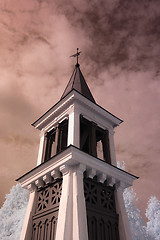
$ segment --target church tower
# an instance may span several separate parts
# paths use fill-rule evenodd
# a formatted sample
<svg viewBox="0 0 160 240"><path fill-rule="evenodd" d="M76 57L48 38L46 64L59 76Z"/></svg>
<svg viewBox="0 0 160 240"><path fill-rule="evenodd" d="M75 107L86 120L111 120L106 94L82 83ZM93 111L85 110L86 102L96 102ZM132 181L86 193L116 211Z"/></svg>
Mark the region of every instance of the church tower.
<svg viewBox="0 0 160 240"><path fill-rule="evenodd" d="M40 141L37 166L33 169L18 179L22 186L30 191L29 201L20 238L20 240L123 240L132 240L131 236L129 224L124 204L123 195L124 189L132 185L136 177L121 169L117 168L114 144L114 128L118 126L123 122L120 119L104 109L96 103L82 74L78 60L79 53L77 49L77 63L67 86L59 102L58 102L35 122L32 125L40 131Z"/></svg>

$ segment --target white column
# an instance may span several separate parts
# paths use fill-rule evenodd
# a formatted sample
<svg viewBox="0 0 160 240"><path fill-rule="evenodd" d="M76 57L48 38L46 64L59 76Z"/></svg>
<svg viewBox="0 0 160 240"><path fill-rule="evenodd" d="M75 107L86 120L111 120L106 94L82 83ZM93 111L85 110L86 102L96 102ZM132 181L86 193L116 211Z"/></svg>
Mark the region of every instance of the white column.
<svg viewBox="0 0 160 240"><path fill-rule="evenodd" d="M58 218L57 225L56 236L55 240L71 240L72 238L72 225L73 227L72 220L73 205L72 198L73 193L72 186L72 172L70 168L66 165L64 165L60 167L60 171L62 172L63 176L62 192L61 197L59 208Z"/></svg>
<svg viewBox="0 0 160 240"><path fill-rule="evenodd" d="M29 187L31 191L30 193L29 200L25 216L23 224L21 233L20 238L20 240L27 240L31 239L32 235L32 217L34 213L35 209L36 197L37 191L36 193L36 189L35 185L34 187L30 185Z"/></svg>
<svg viewBox="0 0 160 240"><path fill-rule="evenodd" d="M116 184L115 194L116 210L119 215L119 230L120 240L132 240L131 232L129 222L128 217L125 206L124 201L123 195L124 187L121 183L117 183L119 184Z"/></svg>
<svg viewBox="0 0 160 240"><path fill-rule="evenodd" d="M44 139L45 137L43 131L40 135L40 140L39 149L37 162L37 166L41 164L42 163L42 159L44 144Z"/></svg>
<svg viewBox="0 0 160 240"><path fill-rule="evenodd" d="M114 131L113 130L109 130L109 142L110 150L111 164L115 166L117 166L116 156L115 152L114 137Z"/></svg>
<svg viewBox="0 0 160 240"><path fill-rule="evenodd" d="M88 240L87 218L86 211L86 207L84 194L83 179L83 173L86 169L86 167L84 165L80 164L79 165L74 167L73 172L73 240Z"/></svg>
<svg viewBox="0 0 160 240"><path fill-rule="evenodd" d="M70 146L68 145L73 145L79 148L80 146L80 118L79 114L75 109L75 107L72 112L69 114L68 129L68 144L66 145Z"/></svg>
<svg viewBox="0 0 160 240"><path fill-rule="evenodd" d="M60 167L60 170L63 174L63 178L62 191L59 209L57 226L56 235L56 240L88 240L87 221L86 214L86 210L84 194L83 183L83 173L85 170L85 166L80 164L81 165L71 166L64 165Z"/></svg>

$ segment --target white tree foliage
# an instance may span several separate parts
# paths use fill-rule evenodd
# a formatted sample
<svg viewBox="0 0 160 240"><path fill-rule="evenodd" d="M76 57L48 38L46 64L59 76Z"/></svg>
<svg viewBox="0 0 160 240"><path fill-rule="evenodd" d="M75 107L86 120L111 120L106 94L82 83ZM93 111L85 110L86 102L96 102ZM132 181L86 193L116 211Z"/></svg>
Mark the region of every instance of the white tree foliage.
<svg viewBox="0 0 160 240"><path fill-rule="evenodd" d="M5 240L17 240L19 239L22 226L25 214L28 201L28 191L22 188L20 184L16 184L18 185L12 187L9 194L6 195L6 200L0 210L0 239Z"/></svg>
<svg viewBox="0 0 160 240"><path fill-rule="evenodd" d="M134 188L126 188L123 195L127 214L128 214L128 218L129 220L132 237L133 240L149 240L153 239L148 233L146 230L146 224L141 216L140 211L136 206L134 203L135 202L139 199L136 198L136 194L133 189ZM123 161L122 163L118 162L117 163L117 167L121 168L121 169L125 170L125 162Z"/></svg>
<svg viewBox="0 0 160 240"><path fill-rule="evenodd" d="M149 235L154 237L155 240L160 240L160 201L154 196L152 197L151 197L148 203L148 206L146 210L146 217L148 218L147 227L147 231Z"/></svg>
<svg viewBox="0 0 160 240"><path fill-rule="evenodd" d="M130 190L129 188L124 191L124 199L126 210L127 212L130 225L132 237L133 240L149 240L154 239L149 236L146 230L146 225L142 217L141 218L140 210L135 206L134 201L137 201L135 192L134 192L132 188Z"/></svg>

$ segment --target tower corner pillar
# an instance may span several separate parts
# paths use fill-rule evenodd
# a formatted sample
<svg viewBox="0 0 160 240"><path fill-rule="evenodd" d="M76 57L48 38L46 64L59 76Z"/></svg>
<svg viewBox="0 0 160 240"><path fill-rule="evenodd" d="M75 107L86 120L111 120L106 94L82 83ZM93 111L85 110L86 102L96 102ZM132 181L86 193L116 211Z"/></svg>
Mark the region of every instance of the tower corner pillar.
<svg viewBox="0 0 160 240"><path fill-rule="evenodd" d="M60 167L60 171L62 172L63 176L63 178L62 193L60 202L58 218L56 234L56 240L88 240L87 222L86 215L86 210L84 194L83 183L83 173L86 169L85 165L79 164L78 165L70 166L64 165Z"/></svg>
<svg viewBox="0 0 160 240"><path fill-rule="evenodd" d="M116 156L115 151L114 136L114 131L113 130L109 130L109 135L108 133L109 141L110 151L111 163L112 165L117 166Z"/></svg>
<svg viewBox="0 0 160 240"><path fill-rule="evenodd" d="M72 199L73 193L72 189L73 183L72 178L71 167L67 166L69 165L64 164L59 169L63 176L62 191L60 203L59 208L58 218L57 225L56 235L55 240L67 240L72 239L71 228L72 230L72 204Z"/></svg>
<svg viewBox="0 0 160 240"><path fill-rule="evenodd" d="M43 150L44 146L45 138L44 132L41 132L40 135L40 139L39 148L37 162L37 166L41 164L43 156Z"/></svg>
<svg viewBox="0 0 160 240"><path fill-rule="evenodd" d="M119 232L120 240L132 240L132 237L129 222L128 217L125 206L124 202L123 193L123 192L126 187L127 186L123 183L120 182L115 184L115 196L116 208L117 212L119 215Z"/></svg>
<svg viewBox="0 0 160 240"><path fill-rule="evenodd" d="M73 240L75 239L78 240L88 240L87 217L86 212L86 207L84 194L83 179L83 174L86 169L86 166L82 164L78 164L80 165L75 166L73 170Z"/></svg>
<svg viewBox="0 0 160 240"><path fill-rule="evenodd" d="M80 116L78 111L77 111L74 107L72 111L69 115L68 130L68 144L66 145L70 146L68 145L73 145L78 148L80 147Z"/></svg>
<svg viewBox="0 0 160 240"><path fill-rule="evenodd" d="M23 224L21 233L20 238L20 240L26 240L31 239L32 233L32 217L34 213L35 209L36 201L37 192L36 190L36 186L32 184L31 183L28 187L29 192L30 190L29 200L25 216Z"/></svg>

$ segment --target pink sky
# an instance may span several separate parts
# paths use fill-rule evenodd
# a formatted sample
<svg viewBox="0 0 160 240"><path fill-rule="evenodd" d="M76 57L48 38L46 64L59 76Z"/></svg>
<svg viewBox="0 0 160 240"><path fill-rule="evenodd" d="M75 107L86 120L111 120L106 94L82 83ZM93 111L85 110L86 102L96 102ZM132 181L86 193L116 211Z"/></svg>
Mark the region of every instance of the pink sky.
<svg viewBox="0 0 160 240"><path fill-rule="evenodd" d="M1 165L0 171L1 191L0 199L1 205L8 191L15 183L15 179L36 166L39 140L39 132L30 125L59 100L74 68L75 60L68 57L79 47L82 52L80 59L81 69L97 103L120 118L124 120L120 127L115 129L115 141L118 161L125 161L127 171L140 177L133 185L139 199L138 205L144 209L150 196L155 194L160 200L159 176L160 161L159 160L160 150L159 146L160 132L160 76L159 72L160 66L160 45L159 41L160 35L160 17L159 13L160 3L156 0L151 1L145 0L138 1L122 0L107 0L81 1L75 0L67 1L59 0L55 1L47 0L20 1L16 0L1 0L0 5L0 107L0 143Z"/></svg>

